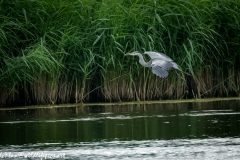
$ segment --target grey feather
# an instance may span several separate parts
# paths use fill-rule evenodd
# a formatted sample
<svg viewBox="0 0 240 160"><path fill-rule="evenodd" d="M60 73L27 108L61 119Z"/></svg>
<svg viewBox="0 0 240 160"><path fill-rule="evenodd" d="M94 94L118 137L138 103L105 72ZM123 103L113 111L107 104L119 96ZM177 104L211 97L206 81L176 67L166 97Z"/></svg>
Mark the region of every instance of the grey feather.
<svg viewBox="0 0 240 160"><path fill-rule="evenodd" d="M162 78L164 78L168 76L168 71L158 66L154 66L153 68L152 66L152 72L158 76Z"/></svg>
<svg viewBox="0 0 240 160"><path fill-rule="evenodd" d="M168 70L173 67L173 64L171 64L175 62L171 62L157 59L153 59L152 62L152 66L158 66L166 70Z"/></svg>
<svg viewBox="0 0 240 160"><path fill-rule="evenodd" d="M167 61L173 61L171 58L166 55L162 53L156 52L148 51L143 54L148 54L151 58L152 59L161 59Z"/></svg>

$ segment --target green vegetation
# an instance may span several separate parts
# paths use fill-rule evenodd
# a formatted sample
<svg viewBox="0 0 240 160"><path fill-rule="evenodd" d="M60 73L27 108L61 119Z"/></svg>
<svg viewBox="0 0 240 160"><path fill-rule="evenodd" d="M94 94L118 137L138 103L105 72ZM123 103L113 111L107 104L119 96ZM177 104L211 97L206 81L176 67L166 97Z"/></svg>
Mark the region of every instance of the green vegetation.
<svg viewBox="0 0 240 160"><path fill-rule="evenodd" d="M240 96L240 2L236 0L225 0L221 1L213 0L200 1L196 0L179 1L173 0L146 0L142 1L134 0L127 1L121 0L104 0L100 1L86 0L37 0L9 0L0 2L0 106L40 104L73 103L99 101L122 101L168 99L234 96ZM149 68L145 68L138 64L137 58L129 57L123 57L125 53L137 50L142 52L151 50L165 53L174 59L179 65L183 71L190 75L179 72L171 71L169 78L163 79L155 76Z"/></svg>

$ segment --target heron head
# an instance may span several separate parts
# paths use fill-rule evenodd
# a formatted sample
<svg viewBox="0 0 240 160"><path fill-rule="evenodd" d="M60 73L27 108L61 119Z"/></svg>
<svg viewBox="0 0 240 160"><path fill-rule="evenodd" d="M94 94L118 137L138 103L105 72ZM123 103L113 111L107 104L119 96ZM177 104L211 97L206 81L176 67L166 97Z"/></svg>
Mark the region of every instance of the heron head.
<svg viewBox="0 0 240 160"><path fill-rule="evenodd" d="M129 56L128 55L134 56L140 54L138 51L136 51L129 53L125 54L125 56Z"/></svg>

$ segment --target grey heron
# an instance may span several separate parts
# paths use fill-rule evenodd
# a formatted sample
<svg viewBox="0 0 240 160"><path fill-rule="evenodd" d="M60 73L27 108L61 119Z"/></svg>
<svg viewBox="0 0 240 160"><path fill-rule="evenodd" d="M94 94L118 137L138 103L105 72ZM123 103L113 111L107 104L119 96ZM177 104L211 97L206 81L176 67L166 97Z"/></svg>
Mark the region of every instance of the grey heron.
<svg viewBox="0 0 240 160"><path fill-rule="evenodd" d="M149 51L148 51L143 54L146 54L150 56L151 60L150 60L147 62L146 63L142 55L142 54L137 51L133 51L135 52L124 54L127 55L138 56L139 58L139 62L142 66L147 67L152 67L152 72L158 76L162 78L164 78L168 76L168 70L172 68L177 69L179 70L178 66L171 58L166 55L162 53Z"/></svg>

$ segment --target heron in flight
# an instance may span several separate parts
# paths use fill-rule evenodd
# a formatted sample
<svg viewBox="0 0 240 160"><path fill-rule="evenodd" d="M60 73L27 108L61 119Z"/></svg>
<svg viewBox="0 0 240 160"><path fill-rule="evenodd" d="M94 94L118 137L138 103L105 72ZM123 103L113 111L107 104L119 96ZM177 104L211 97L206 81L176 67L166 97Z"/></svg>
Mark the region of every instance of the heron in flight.
<svg viewBox="0 0 240 160"><path fill-rule="evenodd" d="M162 53L149 51L144 53L145 54L149 55L151 58L151 60L147 62L146 63L142 55L142 54L137 51L135 51L131 53L127 53L126 55L138 56L139 58L139 62L142 66L147 67L152 67L152 72L158 76L162 78L164 78L168 76L168 70L172 68L177 69L179 70L178 66L171 58L166 55Z"/></svg>

